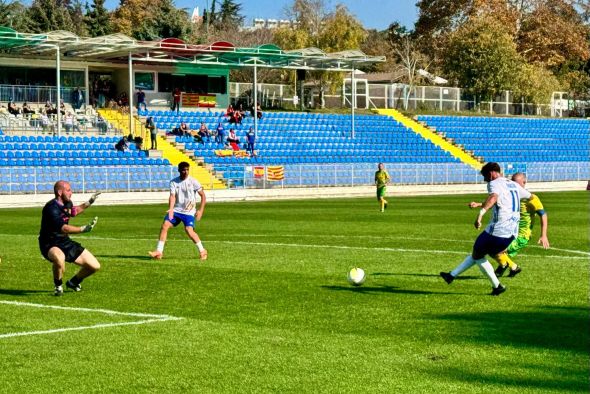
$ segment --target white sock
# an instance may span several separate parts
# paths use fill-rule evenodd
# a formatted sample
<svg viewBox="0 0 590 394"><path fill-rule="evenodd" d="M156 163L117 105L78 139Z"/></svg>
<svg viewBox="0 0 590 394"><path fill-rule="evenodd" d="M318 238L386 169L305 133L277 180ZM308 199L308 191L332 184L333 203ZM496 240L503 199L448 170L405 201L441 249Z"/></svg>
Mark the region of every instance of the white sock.
<svg viewBox="0 0 590 394"><path fill-rule="evenodd" d="M199 241L195 243L199 251L200 252L201 252L206 249L203 246L201 241Z"/></svg>
<svg viewBox="0 0 590 394"><path fill-rule="evenodd" d="M452 277L456 277L471 267L475 264L475 260L473 260L472 256L468 255L463 262L459 265L452 271L451 272Z"/></svg>
<svg viewBox="0 0 590 394"><path fill-rule="evenodd" d="M156 250L159 252L163 252L165 243L165 241L163 241L159 240L157 244Z"/></svg>
<svg viewBox="0 0 590 394"><path fill-rule="evenodd" d="M488 277L494 288L498 287L500 283L496 275L492 265L484 258L475 261L478 265L482 273Z"/></svg>

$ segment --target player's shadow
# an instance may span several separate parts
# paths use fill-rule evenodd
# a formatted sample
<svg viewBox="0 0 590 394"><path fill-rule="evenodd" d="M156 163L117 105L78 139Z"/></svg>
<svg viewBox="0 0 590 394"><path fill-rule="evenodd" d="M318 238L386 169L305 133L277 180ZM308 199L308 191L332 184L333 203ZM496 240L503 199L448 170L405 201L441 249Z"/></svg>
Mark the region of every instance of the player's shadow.
<svg viewBox="0 0 590 394"><path fill-rule="evenodd" d="M376 273L372 273L369 275L374 276L405 276L426 277L440 277L440 275L439 274L435 274L413 273L393 273L380 272ZM454 279L457 280L466 280L481 279L485 277L481 276L460 276Z"/></svg>
<svg viewBox="0 0 590 394"><path fill-rule="evenodd" d="M18 289L0 289L0 295L21 296L22 296L39 293L46 293L49 291L47 290L38 290Z"/></svg>
<svg viewBox="0 0 590 394"><path fill-rule="evenodd" d="M398 287L392 286L343 286L329 285L320 286L324 289L336 291L347 291L357 293L363 293L367 294L378 293L405 294L421 295L440 294L458 294L460 293L437 292L423 290L419 290L403 289Z"/></svg>

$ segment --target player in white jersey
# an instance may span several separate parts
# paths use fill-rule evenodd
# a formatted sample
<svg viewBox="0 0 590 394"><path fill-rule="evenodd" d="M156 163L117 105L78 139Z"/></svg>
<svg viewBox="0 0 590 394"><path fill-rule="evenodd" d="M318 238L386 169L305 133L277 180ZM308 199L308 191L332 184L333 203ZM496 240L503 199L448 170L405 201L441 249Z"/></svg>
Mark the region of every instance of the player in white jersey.
<svg viewBox="0 0 590 394"><path fill-rule="evenodd" d="M193 178L189 176L189 169L190 165L186 162L181 162L178 166L179 176L171 180L170 187L169 208L162 224L159 239L155 251L149 252L150 256L155 259L162 259L164 247L167 237L168 230L172 227L176 226L182 222L185 227L185 231L189 237L195 244L199 251L201 261L208 258L207 251L203 246L198 234L194 230L195 220L199 221L202 217L206 203L206 197L203 188L199 182ZM200 203L198 211L196 208L196 199L197 193L200 197Z"/></svg>
<svg viewBox="0 0 590 394"><path fill-rule="evenodd" d="M451 272L441 272L440 276L449 284L459 275L466 270L476 264L493 285L492 295L498 295L504 292L506 288L499 281L492 266L486 259L486 255L494 256L504 251L518 234L518 225L520 218L520 199L530 198L531 194L517 183L502 177L500 166L496 163L490 162L482 167L481 173L488 184L488 195L474 224L476 229L480 229L483 216L487 211L492 208L492 217L486 229L479 235L474 244L472 254L468 257Z"/></svg>

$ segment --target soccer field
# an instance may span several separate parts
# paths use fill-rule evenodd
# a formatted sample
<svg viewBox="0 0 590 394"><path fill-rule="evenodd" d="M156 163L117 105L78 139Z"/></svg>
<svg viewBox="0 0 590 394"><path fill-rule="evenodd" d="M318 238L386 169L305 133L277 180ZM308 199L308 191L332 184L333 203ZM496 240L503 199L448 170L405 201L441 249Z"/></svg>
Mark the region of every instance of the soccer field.
<svg viewBox="0 0 590 394"><path fill-rule="evenodd" d="M105 392L263 392L504 393L589 392L590 359L588 192L539 193L549 216L550 251L538 248L538 218L531 245L516 260L524 270L515 278L500 278L508 290L499 297L490 297L491 286L475 266L449 286L437 274L454 268L469 252L478 232L472 225L478 211L467 209L466 203L485 199L484 186L480 195L390 198L389 210L380 214L375 198L303 201L210 203L197 229L210 256L204 263L181 228L171 230L162 261L151 261L146 252L154 249L166 205L108 207L98 204L71 223L82 225L96 215L100 220L93 232L74 237L98 257L103 270L83 282L83 292L54 297L51 267L41 256L37 244L41 208L0 210L0 393ZM362 287L352 287L346 282L346 272L355 265L365 269L368 278ZM76 267L68 263L65 278L70 278Z"/></svg>

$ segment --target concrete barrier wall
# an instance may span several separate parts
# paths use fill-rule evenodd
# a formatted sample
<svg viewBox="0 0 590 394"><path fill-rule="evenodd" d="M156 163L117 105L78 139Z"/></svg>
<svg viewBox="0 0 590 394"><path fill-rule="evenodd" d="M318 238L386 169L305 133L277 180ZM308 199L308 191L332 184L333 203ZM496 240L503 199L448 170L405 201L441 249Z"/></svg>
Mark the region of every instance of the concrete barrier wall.
<svg viewBox="0 0 590 394"><path fill-rule="evenodd" d="M208 202L222 202L311 199L330 198L374 198L376 189L372 186L362 186L360 187L302 188L268 189L249 189L215 190L206 192ZM388 186L388 196L401 196L436 195L453 194L486 194L486 188L485 183L480 184L454 185L406 185L400 186L392 185ZM97 201L97 205L150 204L166 204L168 199L168 192L123 192L119 193L103 193ZM0 208L35 207L40 207L53 198L53 194L39 194L37 195L0 195ZM570 182L535 183L528 183L526 188L534 192L586 190L587 182L583 181L572 181ZM89 199L90 194L77 194L74 189L73 199L76 204Z"/></svg>

